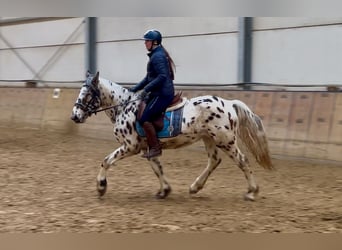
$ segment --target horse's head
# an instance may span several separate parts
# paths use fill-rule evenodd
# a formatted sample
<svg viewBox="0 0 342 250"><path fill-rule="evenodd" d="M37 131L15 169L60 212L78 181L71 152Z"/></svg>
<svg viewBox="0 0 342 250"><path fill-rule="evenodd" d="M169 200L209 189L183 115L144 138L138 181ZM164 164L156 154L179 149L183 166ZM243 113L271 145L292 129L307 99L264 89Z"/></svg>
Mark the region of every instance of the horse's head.
<svg viewBox="0 0 342 250"><path fill-rule="evenodd" d="M98 71L94 77L88 70L86 77L86 79L80 91L79 95L75 104L73 108L71 118L74 122L78 123L82 123L98 109L100 108L101 104L100 96L100 92L98 87L99 81L99 73Z"/></svg>

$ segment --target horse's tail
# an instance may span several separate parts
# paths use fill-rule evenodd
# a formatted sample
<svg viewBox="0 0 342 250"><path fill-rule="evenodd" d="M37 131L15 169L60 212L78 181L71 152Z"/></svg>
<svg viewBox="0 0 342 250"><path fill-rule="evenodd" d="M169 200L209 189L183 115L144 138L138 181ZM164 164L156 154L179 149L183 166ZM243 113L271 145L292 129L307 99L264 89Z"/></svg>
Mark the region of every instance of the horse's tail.
<svg viewBox="0 0 342 250"><path fill-rule="evenodd" d="M254 156L256 160L263 168L271 170L273 166L269 152L268 143L264 127L260 118L260 117L255 114L242 102L235 100L233 106L237 114L238 118L238 134L240 138L248 149Z"/></svg>

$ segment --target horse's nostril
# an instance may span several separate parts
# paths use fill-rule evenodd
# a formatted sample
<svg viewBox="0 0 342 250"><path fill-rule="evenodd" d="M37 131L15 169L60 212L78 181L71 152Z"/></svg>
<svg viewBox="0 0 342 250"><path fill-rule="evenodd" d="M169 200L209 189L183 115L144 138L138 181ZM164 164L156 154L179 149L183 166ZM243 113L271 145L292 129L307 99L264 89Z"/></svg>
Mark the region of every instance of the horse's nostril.
<svg viewBox="0 0 342 250"><path fill-rule="evenodd" d="M79 122L79 120L77 116L75 115L73 115L69 118L72 120L76 122Z"/></svg>

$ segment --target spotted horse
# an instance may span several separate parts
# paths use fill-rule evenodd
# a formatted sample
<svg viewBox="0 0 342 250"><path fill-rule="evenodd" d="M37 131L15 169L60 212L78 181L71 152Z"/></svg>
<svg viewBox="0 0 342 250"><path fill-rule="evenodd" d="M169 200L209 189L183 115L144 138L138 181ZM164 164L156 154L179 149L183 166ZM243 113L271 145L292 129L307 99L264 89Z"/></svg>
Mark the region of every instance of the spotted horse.
<svg viewBox="0 0 342 250"><path fill-rule="evenodd" d="M189 145L200 140L204 142L208 157L207 166L190 186L189 194L195 194L203 188L209 176L221 162L220 151L224 152L234 161L244 174L248 184L247 193L243 196L247 200L254 201L259 190L255 180L247 158L238 147L238 140L242 141L246 148L255 158L257 163L265 169L273 169L273 165L270 157L266 134L261 119L242 102L238 100L228 100L215 96L205 95L185 100L181 122L181 130L179 135L169 138L160 138L163 149L174 149ZM121 159L138 154L142 151L146 153L147 147L146 139L138 134L136 130L138 109L141 102L140 93L134 93L114 82L100 77L98 71L95 75L88 73L72 110L71 119L77 123L82 123L94 113L104 111L114 125L114 136L120 146L104 158L97 177L97 189L100 196L105 195L107 188L107 170ZM165 198L171 193L171 187L164 173L159 157L147 159L160 182L160 188L155 197L161 199Z"/></svg>

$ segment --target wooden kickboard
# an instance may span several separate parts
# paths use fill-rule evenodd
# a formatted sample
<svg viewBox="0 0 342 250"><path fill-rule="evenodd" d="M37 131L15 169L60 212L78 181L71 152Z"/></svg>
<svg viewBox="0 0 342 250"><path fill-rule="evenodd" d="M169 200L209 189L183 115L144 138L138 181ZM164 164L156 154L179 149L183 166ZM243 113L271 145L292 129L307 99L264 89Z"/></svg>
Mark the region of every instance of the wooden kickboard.
<svg viewBox="0 0 342 250"><path fill-rule="evenodd" d="M329 141L333 143L337 143L342 144L342 93L336 93L335 96L335 103L334 108L335 106L335 110L333 110L334 116L333 114L332 120L331 129L329 137Z"/></svg>
<svg viewBox="0 0 342 250"><path fill-rule="evenodd" d="M329 133L332 116L332 111L334 107L335 95L331 93L313 93L313 105L311 105L311 112L312 114L308 130L309 131L307 139L313 142L327 142L329 137Z"/></svg>
<svg viewBox="0 0 342 250"><path fill-rule="evenodd" d="M274 93L270 92L256 92L255 95L255 100L256 98L255 104L254 111L262 120L264 127L265 125L266 132L267 134L269 124L271 118L273 97Z"/></svg>
<svg viewBox="0 0 342 250"><path fill-rule="evenodd" d="M292 94L291 92L278 92L273 95L272 109L270 121L270 127L269 136L274 138L281 139L285 139L287 134L287 131L289 123L289 118L291 106Z"/></svg>

